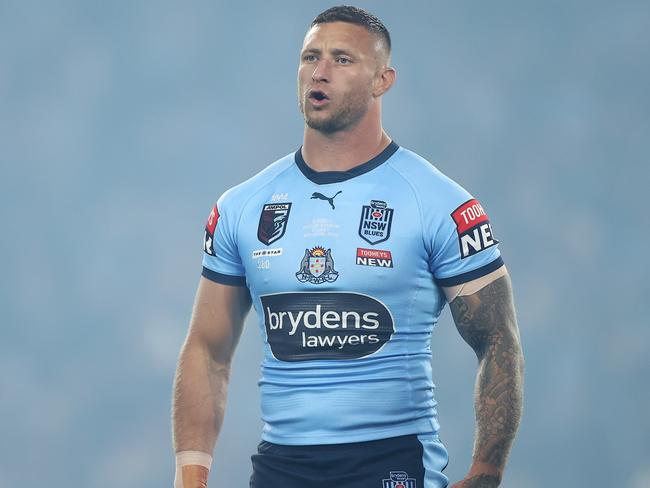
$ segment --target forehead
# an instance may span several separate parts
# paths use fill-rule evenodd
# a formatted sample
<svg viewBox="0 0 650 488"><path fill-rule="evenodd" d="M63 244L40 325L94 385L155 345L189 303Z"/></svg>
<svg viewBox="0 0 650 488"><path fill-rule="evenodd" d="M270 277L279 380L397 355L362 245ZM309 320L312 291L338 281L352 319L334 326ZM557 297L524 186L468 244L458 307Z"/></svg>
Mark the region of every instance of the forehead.
<svg viewBox="0 0 650 488"><path fill-rule="evenodd" d="M353 51L360 51L371 54L374 54L379 47L379 41L377 37L372 34L362 26L345 22L333 22L329 23L317 24L310 29L305 36L303 44L303 50L312 49L328 50L333 49L343 49Z"/></svg>

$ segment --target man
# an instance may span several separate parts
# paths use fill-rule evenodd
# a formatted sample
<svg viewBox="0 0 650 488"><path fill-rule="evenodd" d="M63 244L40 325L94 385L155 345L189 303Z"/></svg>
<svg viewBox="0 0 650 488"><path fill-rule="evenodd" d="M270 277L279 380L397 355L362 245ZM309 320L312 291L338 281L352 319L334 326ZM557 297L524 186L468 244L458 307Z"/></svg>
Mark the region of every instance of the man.
<svg viewBox="0 0 650 488"><path fill-rule="evenodd" d="M466 477L453 487L493 487L499 484L521 415L523 363L509 280L486 214L480 203L423 159L392 141L381 126L381 98L395 82L395 70L390 67L390 36L382 23L368 12L352 7L334 7L316 17L304 39L298 73L298 99L305 121L303 146L220 197L206 224L203 269L187 339L181 352L175 383L173 429L177 463L176 488L206 487L213 449L223 418L231 359L251 302L257 313L264 346L261 387L264 428L249 486L256 488L434 488L447 486L447 453L440 439L431 374L430 335L447 298L459 332L478 355L479 369L476 387L476 435L472 464Z"/></svg>

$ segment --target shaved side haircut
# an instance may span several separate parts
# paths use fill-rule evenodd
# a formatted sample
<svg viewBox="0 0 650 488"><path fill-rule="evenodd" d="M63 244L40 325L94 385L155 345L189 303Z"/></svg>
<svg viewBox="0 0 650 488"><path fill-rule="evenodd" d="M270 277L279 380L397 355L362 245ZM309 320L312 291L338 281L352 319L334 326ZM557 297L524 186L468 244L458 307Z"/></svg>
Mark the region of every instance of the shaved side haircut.
<svg viewBox="0 0 650 488"><path fill-rule="evenodd" d="M363 27L369 32L377 37L381 42L387 61L390 57L391 51L391 38L388 30L378 17L358 7L341 5L343 6L338 6L332 7L318 14L311 24L310 28L320 24L336 22L345 22L358 25Z"/></svg>

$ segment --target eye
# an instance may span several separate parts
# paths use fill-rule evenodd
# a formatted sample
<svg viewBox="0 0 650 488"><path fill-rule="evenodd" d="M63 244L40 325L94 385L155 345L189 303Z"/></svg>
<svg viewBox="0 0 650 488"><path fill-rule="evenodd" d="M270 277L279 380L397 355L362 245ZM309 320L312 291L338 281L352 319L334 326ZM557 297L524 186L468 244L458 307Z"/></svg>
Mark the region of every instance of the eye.
<svg viewBox="0 0 650 488"><path fill-rule="evenodd" d="M303 57L303 61L308 62L312 62L316 60L316 56L313 54L305 54Z"/></svg>
<svg viewBox="0 0 650 488"><path fill-rule="evenodd" d="M345 65L353 63L352 62L349 58L343 57L338 57L337 59L337 63Z"/></svg>

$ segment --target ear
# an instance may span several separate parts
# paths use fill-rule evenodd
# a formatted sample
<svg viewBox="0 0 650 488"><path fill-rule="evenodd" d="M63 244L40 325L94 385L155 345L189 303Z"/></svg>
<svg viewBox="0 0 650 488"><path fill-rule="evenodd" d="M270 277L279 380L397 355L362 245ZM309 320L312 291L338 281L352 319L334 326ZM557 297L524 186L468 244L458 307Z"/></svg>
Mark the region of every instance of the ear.
<svg viewBox="0 0 650 488"><path fill-rule="evenodd" d="M375 79L373 93L372 93L374 97L380 97L390 89L394 83L396 78L396 70L391 67L383 66L379 71Z"/></svg>

